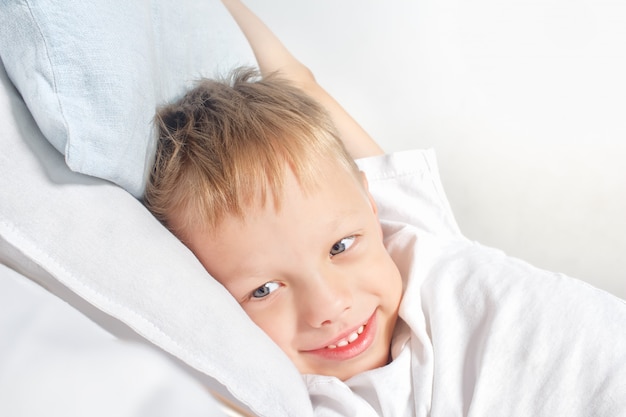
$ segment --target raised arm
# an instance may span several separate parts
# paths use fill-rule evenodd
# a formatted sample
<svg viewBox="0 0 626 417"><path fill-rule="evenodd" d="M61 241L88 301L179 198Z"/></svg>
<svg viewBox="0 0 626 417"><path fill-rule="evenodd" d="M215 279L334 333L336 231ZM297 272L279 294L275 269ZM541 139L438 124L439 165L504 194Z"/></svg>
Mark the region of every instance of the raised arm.
<svg viewBox="0 0 626 417"><path fill-rule="evenodd" d="M222 0L244 34L252 49L262 74L266 74L278 71L284 77L291 81L322 105L330 115L348 152L354 159L369 156L382 154L383 150L346 111L342 106L317 83L314 76L310 70L293 56L267 26L250 10L239 0Z"/></svg>

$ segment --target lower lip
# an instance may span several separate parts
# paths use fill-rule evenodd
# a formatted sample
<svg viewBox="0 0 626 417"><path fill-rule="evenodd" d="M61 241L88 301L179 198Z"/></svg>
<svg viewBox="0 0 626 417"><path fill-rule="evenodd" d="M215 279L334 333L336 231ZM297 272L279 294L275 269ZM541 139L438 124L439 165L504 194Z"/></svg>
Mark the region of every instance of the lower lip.
<svg viewBox="0 0 626 417"><path fill-rule="evenodd" d="M307 353L313 354L327 360L339 361L343 361L351 359L361 354L371 346L374 340L376 333L376 313L374 313L368 321L363 331L355 341L343 347L337 347L333 349L327 348L318 349L306 352Z"/></svg>

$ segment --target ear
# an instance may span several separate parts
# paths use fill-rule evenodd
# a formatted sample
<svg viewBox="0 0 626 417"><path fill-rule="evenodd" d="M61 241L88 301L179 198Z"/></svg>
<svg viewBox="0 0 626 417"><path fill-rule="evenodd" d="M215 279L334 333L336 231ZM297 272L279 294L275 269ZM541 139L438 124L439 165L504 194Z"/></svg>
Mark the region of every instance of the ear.
<svg viewBox="0 0 626 417"><path fill-rule="evenodd" d="M369 201L373 211L375 215L378 215L378 211L376 203L374 199L369 191L369 186L368 181L366 175L363 171L360 171L363 188Z"/></svg>

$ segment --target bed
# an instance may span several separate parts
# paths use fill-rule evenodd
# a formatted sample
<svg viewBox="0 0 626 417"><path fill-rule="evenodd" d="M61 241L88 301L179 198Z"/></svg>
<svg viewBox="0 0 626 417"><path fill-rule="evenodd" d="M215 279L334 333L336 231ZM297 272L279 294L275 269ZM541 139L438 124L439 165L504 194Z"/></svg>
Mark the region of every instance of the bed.
<svg viewBox="0 0 626 417"><path fill-rule="evenodd" d="M307 390L295 368L246 316L222 287L210 279L192 254L154 219L138 200L150 161L152 112L155 106L177 95L198 76L220 73L234 65L253 64L250 50L219 2L111 2L100 6L72 0L60 6L47 1L9 2L2 6L0 122L0 298L2 343L0 347L0 415L170 415L175 409L180 414L286 416L314 415ZM499 57L511 55L479 42L494 35L480 30L464 33L474 27L461 18L467 7L451 2L388 3L366 6L353 2L293 6L288 0L269 5L254 0L250 4L313 69L320 79L372 133L390 149L433 145L440 149L441 174L461 229L471 236L572 275L604 278L591 283L626 297L622 255L626 249L624 147L625 127L610 118L625 110L624 50L595 54L597 65L612 64L606 80L597 80L604 94L589 90L586 97L609 99L604 114L595 109L582 128L558 132L545 118L520 130L520 121L536 111L512 101L501 107L497 81L486 84L489 71L473 72ZM611 39L613 46L624 46L618 16L624 16L624 7L607 2L604 9L594 9L595 26L579 36L594 35L582 51L570 45L569 54L590 52L596 43ZM582 180L558 192L550 182L563 179L584 165ZM496 7L495 16L507 16L536 6L520 4ZM521 156L537 164L528 184L521 179L529 165L508 167ZM566 118L590 108L569 107L557 116L577 127L582 122ZM372 116L393 102L397 109L384 124ZM348 68L349 80L336 74L337 62L366 64ZM585 246L586 261L577 259L579 234L589 238ZM346 19L353 19L355 36L341 40ZM574 35L567 22L587 21L584 13L559 22ZM317 19L329 19L329 29L319 38ZM562 151L575 137L576 151ZM386 31L384 24L398 19L393 31ZM541 129L547 130L528 143L523 142ZM553 101L564 91L548 90ZM378 106L365 106L370 93ZM580 221L593 210L595 221ZM588 126L602 121L600 133ZM548 211L537 225L534 215ZM399 81L388 80L390 73L399 75ZM468 99L480 105L462 107ZM472 19L485 19L474 9ZM407 36L416 41L402 47ZM293 25L294 18L307 24Z"/></svg>

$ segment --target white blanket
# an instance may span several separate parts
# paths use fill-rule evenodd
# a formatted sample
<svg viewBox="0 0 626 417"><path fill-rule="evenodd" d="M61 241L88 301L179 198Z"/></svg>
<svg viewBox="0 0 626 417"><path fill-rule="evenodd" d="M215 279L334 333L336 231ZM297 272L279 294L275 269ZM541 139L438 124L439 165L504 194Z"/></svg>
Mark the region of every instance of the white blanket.
<svg viewBox="0 0 626 417"><path fill-rule="evenodd" d="M430 210L410 188L419 178L419 172L411 173L411 158L421 156L409 153L397 157L374 161L391 181L374 181L372 190L379 202L382 216L392 221L384 224L388 247L405 278L405 292L399 313L404 322L397 329L393 344L394 361L388 366L358 375L344 383L332 377L307 376L306 380L318 416L626 416L626 305L624 301L572 278L538 269L522 261L463 238L446 212ZM441 220L427 231L425 225L433 225L433 217Z"/></svg>

